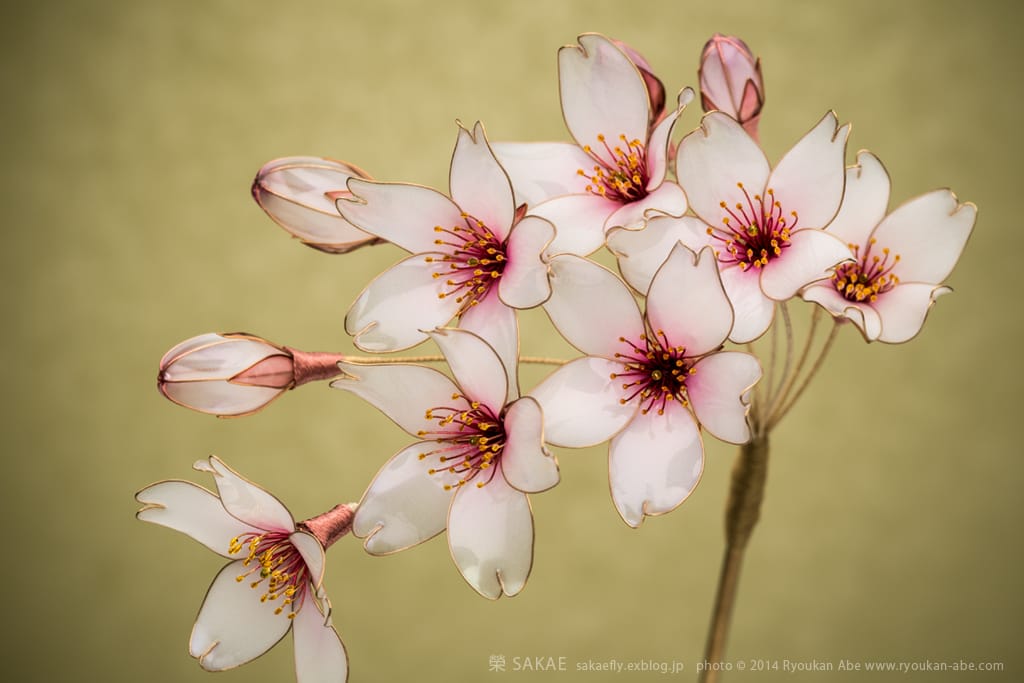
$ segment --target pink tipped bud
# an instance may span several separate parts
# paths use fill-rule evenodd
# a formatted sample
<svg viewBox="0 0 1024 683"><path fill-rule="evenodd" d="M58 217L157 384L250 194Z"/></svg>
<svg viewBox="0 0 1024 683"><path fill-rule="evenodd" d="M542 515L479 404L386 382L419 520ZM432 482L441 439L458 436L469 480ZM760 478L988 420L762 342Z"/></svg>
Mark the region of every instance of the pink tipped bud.
<svg viewBox="0 0 1024 683"><path fill-rule="evenodd" d="M288 157L270 161L259 170L252 186L253 197L263 210L283 228L309 246L330 253L345 253L362 246L381 243L380 239L357 228L342 218L335 205L336 199L352 195L347 188L349 178L371 178L366 172L350 164L319 157Z"/></svg>
<svg viewBox="0 0 1024 683"><path fill-rule="evenodd" d="M654 73L648 61L636 49L624 42L616 39L611 39L614 44L625 54L638 70L643 78L648 91L650 108L649 117L649 130L653 128L663 117L665 113L666 93L663 83Z"/></svg>
<svg viewBox="0 0 1024 683"><path fill-rule="evenodd" d="M759 59L755 57L747 45L740 38L716 34L704 45L699 71L700 92L704 111L719 110L737 120L753 138L757 139L757 128L760 114L764 101L764 88Z"/></svg>
<svg viewBox="0 0 1024 683"><path fill-rule="evenodd" d="M163 395L175 403L194 410L223 417L247 415L260 410L285 391L310 381L334 377L342 373L336 364L342 357L336 354L308 353L275 345L258 337L240 333L222 334L209 333L192 338L173 347L161 360L158 378L158 388Z"/></svg>

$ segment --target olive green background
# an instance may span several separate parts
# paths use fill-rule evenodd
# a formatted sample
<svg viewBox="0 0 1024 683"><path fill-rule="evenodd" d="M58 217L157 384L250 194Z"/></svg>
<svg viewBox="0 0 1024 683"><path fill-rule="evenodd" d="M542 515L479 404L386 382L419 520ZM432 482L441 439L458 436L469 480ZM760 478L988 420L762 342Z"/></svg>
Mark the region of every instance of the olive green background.
<svg viewBox="0 0 1024 683"><path fill-rule="evenodd" d="M845 329L825 371L774 437L767 501L747 559L729 651L730 661L1002 661L1004 673L883 675L746 672L726 680L1015 680L1023 676L1021 561L1021 258L1021 10L1010 3L916 2L606 1L438 2L190 2L51 2L5 10L2 32L4 277L4 516L3 655L5 681L285 681L292 677L290 641L241 670L207 675L186 653L190 626L220 559L178 533L134 521L134 491L159 478L204 479L190 463L213 452L281 497L300 519L360 496L375 471L410 438L353 396L315 385L292 393L255 417L221 421L172 406L154 390L157 362L167 347L201 332L243 330L309 350L350 350L342 315L365 283L402 255L390 245L334 257L305 248L274 225L249 198L251 176L267 159L299 153L350 159L378 177L445 188L456 120L484 120L492 140L568 139L558 108L555 51L585 30L625 39L646 55L671 91L695 82L699 48L715 30L742 35L763 59L768 95L760 133L773 161L830 108L854 125L848 160L861 147L877 152L894 178L894 203L944 185L981 207L977 229L921 337L904 346L867 345ZM683 661L689 681L701 656L722 544L722 511L734 449L708 438L705 480L683 508L631 530L620 521L609 500L605 448L558 452L564 481L554 490L532 498L537 530L533 575L521 596L492 603L478 597L458 576L443 537L394 556L374 559L348 538L330 550L327 582L356 682L416 680L655 680L662 674L577 673L587 660ZM537 312L524 316L524 353L569 355ZM566 657L566 673L515 672L513 657ZM506 656L506 673L488 673L490 655ZM682 118L680 131L697 126L698 106ZM528 387L544 372L526 370Z"/></svg>

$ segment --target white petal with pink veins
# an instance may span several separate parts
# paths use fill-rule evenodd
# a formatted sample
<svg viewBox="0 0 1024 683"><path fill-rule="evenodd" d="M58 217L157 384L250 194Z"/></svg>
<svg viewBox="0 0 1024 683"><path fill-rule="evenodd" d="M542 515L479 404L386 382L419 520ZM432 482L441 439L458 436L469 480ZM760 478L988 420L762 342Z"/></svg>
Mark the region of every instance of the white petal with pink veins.
<svg viewBox="0 0 1024 683"><path fill-rule="evenodd" d="M510 180L490 149L482 124L477 122L472 132L460 126L459 133L450 169L450 186L452 199L465 212L484 223L500 242L505 239L512 224L515 208Z"/></svg>
<svg viewBox="0 0 1024 683"><path fill-rule="evenodd" d="M335 629L320 611L315 602L309 599L293 620L294 653L297 683L344 683L348 676L348 659L344 645Z"/></svg>
<svg viewBox="0 0 1024 683"><path fill-rule="evenodd" d="M605 231L618 227L633 228L642 227L646 221L660 215L666 215L678 217L682 216L687 210L686 196L679 184L669 181L661 184L657 189L641 199L623 205L612 213L605 221Z"/></svg>
<svg viewBox="0 0 1024 683"><path fill-rule="evenodd" d="M722 284L733 307L735 315L733 329L729 336L730 340L738 344L750 342L760 337L770 326L774 318L775 302L765 296L760 285L760 271L751 268L744 272L739 266L728 266L720 269Z"/></svg>
<svg viewBox="0 0 1024 683"><path fill-rule="evenodd" d="M428 263L424 255L415 255L401 261L371 281L352 305L345 318L345 329L348 334L355 337L354 342L357 347L367 352L384 352L406 349L427 339L424 331L446 324L454 317L460 305L455 296L439 296L452 288L446 284L444 263ZM434 278L433 273L440 273L440 277Z"/></svg>
<svg viewBox="0 0 1024 683"><path fill-rule="evenodd" d="M438 428L437 422L426 418L426 410L433 407L449 406L457 408L468 405L465 401L452 399L452 395L458 393L458 387L446 376L435 369L417 365L394 364L382 365L367 365L341 362L339 366L346 376L331 382L331 387L348 391L369 402L383 412L405 431L415 436L421 431L433 431Z"/></svg>
<svg viewBox="0 0 1024 683"><path fill-rule="evenodd" d="M325 567L325 552L323 547L313 534L303 531L296 531L289 536L289 541L300 555L305 563L309 572L311 582L315 589L321 589Z"/></svg>
<svg viewBox="0 0 1024 683"><path fill-rule="evenodd" d="M668 216L658 216L649 220L643 229L633 230L619 228L609 231L607 239L608 248L617 258L620 271L628 284L641 294L646 294L654 275L664 262L678 241L696 252L710 243L706 224L698 218L688 216L680 218Z"/></svg>
<svg viewBox="0 0 1024 683"><path fill-rule="evenodd" d="M888 248L893 255L900 255L900 260L893 271L901 282L941 283L949 274L956 263L974 226L977 210L973 203L959 204L955 195L950 190L943 189L933 191L910 200L897 208L883 220L872 236L877 240L877 249Z"/></svg>
<svg viewBox="0 0 1024 683"><path fill-rule="evenodd" d="M678 242L653 279L647 297L647 316L653 331L660 337L662 331L671 346L685 346L685 355L692 357L702 355L722 345L732 329L734 316L732 307L721 284L717 261L711 248L706 246L698 255Z"/></svg>
<svg viewBox="0 0 1024 683"><path fill-rule="evenodd" d="M689 410L676 401L666 402L664 414L660 415L656 411L640 414L611 442L609 453L609 478L613 502L624 521L632 527L639 527L645 516L657 515L669 512L679 506L692 492L701 478L703 467L703 448L698 428Z"/></svg>
<svg viewBox="0 0 1024 683"><path fill-rule="evenodd" d="M664 180L667 171L670 140L675 123L687 105L693 100L694 94L693 90L688 87L680 91L677 98L677 108L671 112L652 130L646 151L647 168L649 176L647 190L652 190L661 185ZM682 215L674 212L669 212L675 215Z"/></svg>
<svg viewBox="0 0 1024 683"><path fill-rule="evenodd" d="M767 187L773 190L788 225L793 225L791 212L798 212L796 227L801 228L825 228L836 214L843 196L845 180L845 155L846 143L850 130L849 124L840 128L834 112L830 112L792 148L776 166L767 182Z"/></svg>
<svg viewBox="0 0 1024 683"><path fill-rule="evenodd" d="M462 212L448 197L433 189L422 186L402 183L382 183L354 178L348 182L348 188L355 197L338 199L336 207L345 219L368 233L382 238L412 253L437 251L435 225L450 230L453 226L466 227Z"/></svg>
<svg viewBox="0 0 1024 683"><path fill-rule="evenodd" d="M538 401L528 396L513 402L508 408L504 421L506 436L506 444L502 452L500 463L506 481L513 487L525 493L537 493L551 488L559 482L559 471L557 461L544 446L543 415Z"/></svg>
<svg viewBox="0 0 1024 683"><path fill-rule="evenodd" d="M686 389L697 420L706 430L719 439L734 444L746 443L751 436L746 418L749 404L748 392L762 376L762 369L756 357L742 352L725 351L713 354L699 361L694 368L695 372L686 378Z"/></svg>
<svg viewBox="0 0 1024 683"><path fill-rule="evenodd" d="M519 339L517 311L502 302L496 289L492 288L486 297L470 308L459 319L459 328L476 333L489 344L497 353L507 373L508 387L507 401L511 401L519 396L518 371Z"/></svg>
<svg viewBox="0 0 1024 683"><path fill-rule="evenodd" d="M604 267L580 257L569 255L561 255L551 259L552 281L552 294L544 307L552 322L568 342L588 355L614 358L614 353L623 351L620 336L636 341L644 331L641 315L633 296L621 280Z"/></svg>
<svg viewBox="0 0 1024 683"><path fill-rule="evenodd" d="M531 508L526 495L510 487L498 473L490 482L480 487L474 480L459 488L450 508L448 522L448 540L452 557L466 581L482 595L490 599L498 599L503 593L512 597L521 591L529 575L532 564L534 534Z"/></svg>
<svg viewBox="0 0 1024 683"><path fill-rule="evenodd" d="M441 350L463 394L471 401L478 402L489 409L498 417L506 402L507 386L506 371L495 350L477 334L462 329L452 328L443 328L430 333L431 337Z"/></svg>
<svg viewBox="0 0 1024 683"><path fill-rule="evenodd" d="M619 135L625 135L628 141L638 140L646 142L649 118L649 96L641 74L627 56L606 37L595 34L583 34L578 39L580 44L562 47L558 53L560 94L563 115L570 132L581 147L591 146L591 153L614 168L615 161L598 137L603 136L610 147L622 144Z"/></svg>
<svg viewBox="0 0 1024 683"><path fill-rule="evenodd" d="M526 204L531 207L552 198L564 195L583 193L588 181L577 172L593 168L594 160L575 144L551 142L521 143L499 142L491 145L496 157L511 178L517 205Z"/></svg>
<svg viewBox="0 0 1024 683"><path fill-rule="evenodd" d="M847 169L846 176L845 193L838 213L828 226L827 231L848 244L859 245L862 249L866 247L871 233L886 214L890 190L890 178L878 158L869 152L861 151L858 155L858 164Z"/></svg>
<svg viewBox="0 0 1024 683"><path fill-rule="evenodd" d="M191 537L219 555L230 557L228 550L231 539L247 533L262 534L263 530L244 523L227 512L219 498L202 487L186 481L164 481L149 486L136 493L136 500L145 505L136 515L139 520L153 523L179 531Z"/></svg>
<svg viewBox="0 0 1024 683"><path fill-rule="evenodd" d="M364 545L368 552L375 555L389 554L415 545L431 538L445 529L452 492L444 490L444 485L450 482L438 474L430 475L429 470L438 466L439 457L433 456L421 459L420 455L445 447L443 443L423 441L403 449L384 465L369 486L356 510L352 530L355 536L366 539Z"/></svg>
<svg viewBox="0 0 1024 683"><path fill-rule="evenodd" d="M842 241L822 230L807 229L794 232L790 237L789 247L784 249L781 255L772 260L761 269L761 289L767 297L780 301L784 301L792 297L803 287L813 282L829 277L834 268L842 262L852 260L852 256L848 247Z"/></svg>
<svg viewBox="0 0 1024 683"><path fill-rule="evenodd" d="M952 291L951 288L923 283L906 283L897 285L890 291L880 294L872 306L881 318L881 332L878 337L879 341L890 343L900 343L910 340L920 332L932 303L941 296Z"/></svg>
<svg viewBox="0 0 1024 683"><path fill-rule="evenodd" d="M543 257L547 247L555 237L555 228L550 222L536 216L526 216L512 227L506 247L507 260L498 283L498 292L501 298L507 305L521 309L531 308L542 304L550 295L550 285L548 277L548 266Z"/></svg>
<svg viewBox="0 0 1024 683"><path fill-rule="evenodd" d="M621 363L600 358L584 357L570 362L555 371L529 393L543 408L545 441L552 444L568 447L585 447L604 442L620 431L632 418L638 407L633 403L623 404L619 400L628 395L622 387L622 379L613 379L610 375L622 373L624 367Z"/></svg>
<svg viewBox="0 0 1024 683"><path fill-rule="evenodd" d="M603 245L606 220L620 207L617 203L591 193L583 193L560 196L530 207L530 214L550 221L555 226L556 236L546 250L548 254L568 253L583 256L588 255Z"/></svg>
<svg viewBox="0 0 1024 683"><path fill-rule="evenodd" d="M251 580L236 581L236 577L246 574L251 567L244 567L242 559L227 565L218 573L210 587L196 620L189 643L189 651L192 656L198 658L201 666L208 671L221 671L244 664L266 652L286 634L291 624L286 613L274 614L276 603L259 601L265 590L266 581L254 589L250 587Z"/></svg>
<svg viewBox="0 0 1024 683"><path fill-rule="evenodd" d="M221 380L195 381L161 383L160 389L169 399L176 403L199 411L222 416L232 416L248 414L261 408L279 395L283 390L271 387L261 387L236 384Z"/></svg>
<svg viewBox="0 0 1024 683"><path fill-rule="evenodd" d="M867 341L874 341L881 332L881 320L875 310L868 303L857 303L849 301L838 292L832 282L828 280L808 287L801 291L801 296L804 300L820 304L834 317L849 319L858 327Z"/></svg>
<svg viewBox="0 0 1024 683"><path fill-rule="evenodd" d="M676 176L696 214L712 227L722 227L722 220L727 214L720 204L724 201L731 209L736 203L747 204L746 196L736 183L742 183L752 197L762 192L769 174L769 164L759 146L735 120L720 112L711 112L703 117L701 127L686 136L680 144L676 161Z"/></svg>
<svg viewBox="0 0 1024 683"><path fill-rule="evenodd" d="M210 456L208 460L200 460L194 464L194 469L208 472L214 475L214 480L224 507L230 514L247 524L263 530L292 532L295 528L295 522L290 512L278 499L266 490L242 477L215 456Z"/></svg>

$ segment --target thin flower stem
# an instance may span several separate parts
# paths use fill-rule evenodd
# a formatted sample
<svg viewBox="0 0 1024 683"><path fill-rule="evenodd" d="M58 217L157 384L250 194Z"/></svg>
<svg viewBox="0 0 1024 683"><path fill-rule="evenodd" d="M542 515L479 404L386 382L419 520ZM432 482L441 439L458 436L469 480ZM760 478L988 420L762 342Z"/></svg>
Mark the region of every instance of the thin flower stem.
<svg viewBox="0 0 1024 683"><path fill-rule="evenodd" d="M763 421L767 416L765 413L765 407L771 402L771 396L770 387L773 381L776 366L777 352L777 338L778 334L776 325L772 324L770 327L770 338L769 363L766 376L755 387L755 400L754 409L755 415L752 416L759 422Z"/></svg>
<svg viewBox="0 0 1024 683"><path fill-rule="evenodd" d="M793 332L792 321L789 313L787 303L781 302L779 306L784 324L786 336L786 342L785 359L782 372L778 379L778 385L774 387L770 387L771 391L771 407L774 407L785 384L788 380L792 362L793 352ZM771 415L771 410L770 408L766 417Z"/></svg>
<svg viewBox="0 0 1024 683"><path fill-rule="evenodd" d="M422 356L398 357L360 357L344 356L340 359L346 363L366 365L395 364L434 362L445 362L445 358L440 355L426 355ZM524 364L564 365L570 361L545 357L524 356L519 358L519 362Z"/></svg>
<svg viewBox="0 0 1024 683"><path fill-rule="evenodd" d="M766 429L770 430L785 416L799 399L807 388L811 381L823 364L832 346L842 322L840 319L834 319L834 323L832 328L812 367L793 396L774 414L770 416Z"/></svg>
<svg viewBox="0 0 1024 683"><path fill-rule="evenodd" d="M822 309L815 305L807 337L799 358L792 372L781 387L765 417L766 424L771 424L773 416L786 401L806 363L813 345L816 331L822 315Z"/></svg>

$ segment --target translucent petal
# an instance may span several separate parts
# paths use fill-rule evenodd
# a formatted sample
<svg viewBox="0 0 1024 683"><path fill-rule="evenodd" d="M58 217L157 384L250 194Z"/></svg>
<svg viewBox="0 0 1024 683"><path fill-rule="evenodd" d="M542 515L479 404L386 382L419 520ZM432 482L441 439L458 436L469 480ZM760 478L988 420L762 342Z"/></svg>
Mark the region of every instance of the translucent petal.
<svg viewBox="0 0 1024 683"><path fill-rule="evenodd" d="M806 229L794 232L790 238L790 246L782 251L782 255L769 262L761 271L761 288L765 295L774 300L783 301L793 297L803 287L813 282L830 277L834 267L844 261L852 260L849 248L840 240L822 230Z"/></svg>
<svg viewBox="0 0 1024 683"><path fill-rule="evenodd" d="M556 232L554 239L547 248L547 253L551 255L566 253L585 256L600 248L604 242L605 222L620 205L597 195L588 193L559 196L531 207L530 214L546 219L555 226Z"/></svg>
<svg viewBox="0 0 1024 683"><path fill-rule="evenodd" d="M774 318L775 302L765 296L760 285L760 272L753 270L743 271L737 265L719 269L723 286L735 312L733 329L728 339L738 344L750 342L761 336L770 326Z"/></svg>
<svg viewBox="0 0 1024 683"><path fill-rule="evenodd" d="M659 215L681 216L686 213L687 207L686 197L681 187L672 181L663 183L655 190L642 199L623 205L613 212L605 221L605 229L609 230L617 227L634 228L641 227L648 220Z"/></svg>
<svg viewBox="0 0 1024 683"><path fill-rule="evenodd" d="M878 158L869 152L861 151L858 155L858 164L847 169L846 174L845 192L838 214L829 224L827 230L845 243L859 245L865 247L872 232L886 214L890 189L890 178Z"/></svg>
<svg viewBox="0 0 1024 683"><path fill-rule="evenodd" d="M746 417L748 412L749 400L748 392L762 376L762 370L757 358L747 353L730 351L724 351L707 356L696 364L694 373L687 378L686 389L697 420L710 433L721 440L736 444L746 443L751 437Z"/></svg>
<svg viewBox="0 0 1024 683"><path fill-rule="evenodd" d="M932 303L939 297L952 291L949 287L931 285L927 283L907 283L898 285L886 293L879 295L877 301L871 304L881 319L881 332L878 337L879 341L890 343L900 343L911 340L920 332Z"/></svg>
<svg viewBox="0 0 1024 683"><path fill-rule="evenodd" d="M160 391L171 401L194 410L220 416L239 416L257 411L281 394L282 390L274 387L263 387L237 384L221 380L205 381L167 382L160 383Z"/></svg>
<svg viewBox="0 0 1024 683"><path fill-rule="evenodd" d="M820 304L834 317L845 317L854 323L860 330L867 341L872 341L878 338L881 331L881 320L875 310L868 304L851 302L841 295L832 284L831 279L808 287L801 291L801 296L804 300Z"/></svg>
<svg viewBox="0 0 1024 683"><path fill-rule="evenodd" d="M319 589L322 583L325 569L325 552L323 547L313 535L304 531L296 531L289 536L289 540L303 559L309 572L311 582L315 588Z"/></svg>
<svg viewBox="0 0 1024 683"><path fill-rule="evenodd" d="M525 493L537 493L551 488L559 482L559 471L556 459L548 452L543 443L544 439L543 417L540 405L534 398L527 396L516 401L509 406L505 416L504 423L507 439L500 461L502 472L507 482L513 487Z"/></svg>
<svg viewBox="0 0 1024 683"><path fill-rule="evenodd" d="M222 504L229 513L243 522L257 528L272 531L293 532L296 525L291 514L281 501L266 490L244 478L215 456L210 456L207 461L198 461L194 467L198 470L212 472Z"/></svg>
<svg viewBox="0 0 1024 683"><path fill-rule="evenodd" d="M515 310L501 301L497 291L492 290L487 296L465 312L459 319L459 327L475 333L485 340L497 353L507 373L508 387L507 401L511 401L519 396L518 371L519 339L518 318Z"/></svg>
<svg viewBox="0 0 1024 683"><path fill-rule="evenodd" d="M315 602L310 600L297 614L293 621L294 652L297 683L344 683L348 676L348 658L344 645L335 629L319 610Z"/></svg>
<svg viewBox="0 0 1024 683"><path fill-rule="evenodd" d="M496 157L512 180L517 205L524 204L531 208L549 199L563 195L583 193L588 181L579 175L578 171L591 168L594 160L578 146L571 143L541 142L533 143L499 142L491 145Z"/></svg>
<svg viewBox="0 0 1024 683"><path fill-rule="evenodd" d="M609 231L607 239L608 248L617 257L619 269L627 283L641 294L646 294L654 275L664 262L678 241L696 252L709 243L706 224L697 218L688 216L681 218L669 216L658 216L649 220L643 229L633 230L618 228Z"/></svg>
<svg viewBox="0 0 1024 683"><path fill-rule="evenodd" d="M175 347L168 352L161 363L161 380L176 382L200 380L230 379L264 359L273 355L284 355L283 351L267 343L243 336L224 336L216 334L206 334L185 341Z"/></svg>
<svg viewBox="0 0 1024 683"><path fill-rule="evenodd" d="M685 88L678 93L676 109L668 113L651 132L646 151L647 168L649 176L647 191L657 189L664 181L667 171L670 142L673 129L677 120L694 96L693 89ZM682 213L669 212L676 216Z"/></svg>
<svg viewBox="0 0 1024 683"><path fill-rule="evenodd" d="M780 202L783 213L788 217L794 210L798 215L797 228L825 228L836 214L843 196L845 181L845 151L850 125L839 127L835 114L830 112L794 146L778 163L768 180L767 187L774 190L776 200Z"/></svg>
<svg viewBox="0 0 1024 683"><path fill-rule="evenodd" d="M554 226L548 221L535 216L526 216L515 225L510 233L506 248L507 261L498 283L498 292L503 302L510 306L521 309L528 309L542 304L550 295L550 285L548 277L548 266L542 255L555 236Z"/></svg>
<svg viewBox="0 0 1024 683"><path fill-rule="evenodd" d="M505 404L508 385L505 369L495 350L477 334L462 329L449 328L436 330L429 335L439 347L464 395L490 409L496 417L500 414Z"/></svg>
<svg viewBox="0 0 1024 683"><path fill-rule="evenodd" d="M483 222L500 241L505 239L512 224L515 208L510 180L490 149L482 124L477 122L472 132L460 127L450 171L450 186L452 199L464 212Z"/></svg>
<svg viewBox="0 0 1024 683"><path fill-rule="evenodd" d="M375 235L413 253L426 253L437 250L434 240L438 237L434 229L438 225L449 229L455 226L466 227L460 208L447 197L436 190L418 185L399 183L382 183L352 178L347 185L353 196L340 198L336 205L338 210L345 219L368 233Z"/></svg>

